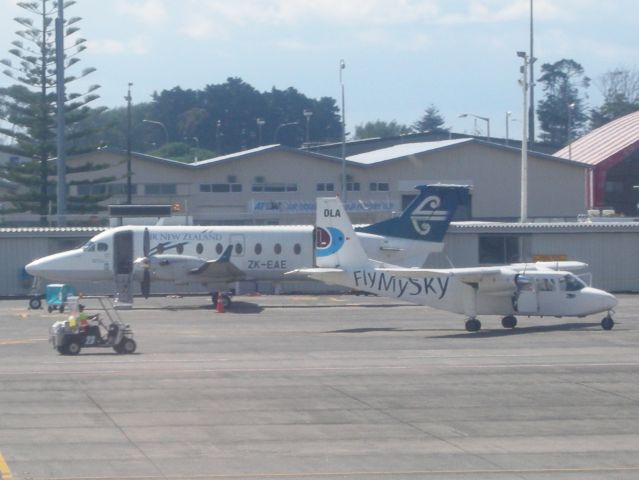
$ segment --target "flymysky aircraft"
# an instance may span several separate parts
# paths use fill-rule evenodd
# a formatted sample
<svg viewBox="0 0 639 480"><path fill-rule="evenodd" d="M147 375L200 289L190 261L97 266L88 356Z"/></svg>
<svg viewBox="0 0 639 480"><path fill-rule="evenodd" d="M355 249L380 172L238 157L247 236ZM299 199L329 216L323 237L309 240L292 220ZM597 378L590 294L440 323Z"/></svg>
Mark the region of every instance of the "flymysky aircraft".
<svg viewBox="0 0 639 480"><path fill-rule="evenodd" d="M354 232L348 216L339 198L318 198L316 213L316 268L297 270L317 280L428 306L466 316L465 328L472 333L481 329L477 315L503 315L502 324L504 328L514 328L517 323L516 315L529 316L581 317L602 312L608 312L601 322L602 328L608 330L614 327L611 312L618 302L614 296L604 291L589 287L569 270L585 268L586 264L579 262L544 262L484 267L439 269L407 268L370 260Z"/></svg>
<svg viewBox="0 0 639 480"><path fill-rule="evenodd" d="M149 296L152 281L170 281L176 284L199 283L208 285L213 292L213 302L217 303L217 292L227 288L229 283L239 280L270 280L274 281L295 280L283 275L288 271L313 265L314 249L313 225L301 226L125 226L113 228L98 234L80 248L40 258L28 264L25 268L30 275L50 281L74 284L79 282L115 280L119 299L122 289L129 289L132 281L140 282L142 295ZM468 187L442 188L437 185L417 186L419 194L400 216L358 229L357 235L369 255L382 261L403 265L423 265L429 253L441 251L443 237L458 206L468 202ZM222 299L227 307L231 301L225 294Z"/></svg>

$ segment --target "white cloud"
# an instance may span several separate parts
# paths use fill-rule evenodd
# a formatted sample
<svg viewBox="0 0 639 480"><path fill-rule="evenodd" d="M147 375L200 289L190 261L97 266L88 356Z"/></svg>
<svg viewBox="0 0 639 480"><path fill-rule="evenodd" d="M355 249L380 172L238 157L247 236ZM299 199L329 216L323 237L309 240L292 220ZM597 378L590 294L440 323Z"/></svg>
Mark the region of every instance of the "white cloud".
<svg viewBox="0 0 639 480"><path fill-rule="evenodd" d="M130 16L147 24L156 25L164 22L168 17L167 11L163 0L116 0L115 7L115 12L121 15Z"/></svg>
<svg viewBox="0 0 639 480"><path fill-rule="evenodd" d="M127 54L142 55L146 55L150 50L150 43L148 39L144 37L139 36L125 41L112 39L91 39L87 41L88 51L92 54L115 55Z"/></svg>

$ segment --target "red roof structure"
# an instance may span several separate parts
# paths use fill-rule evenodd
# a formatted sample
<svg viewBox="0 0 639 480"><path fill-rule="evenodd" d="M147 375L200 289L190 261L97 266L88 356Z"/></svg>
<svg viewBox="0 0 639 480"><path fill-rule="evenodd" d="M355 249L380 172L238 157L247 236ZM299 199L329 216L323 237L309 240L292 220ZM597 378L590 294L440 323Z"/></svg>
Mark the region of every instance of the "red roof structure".
<svg viewBox="0 0 639 480"><path fill-rule="evenodd" d="M610 169L639 150L639 110L619 118L596 129L571 143L554 154L554 156L572 160L592 166L593 170L591 176L590 188L591 192L591 202L593 206L600 207L605 205L604 201L606 174Z"/></svg>

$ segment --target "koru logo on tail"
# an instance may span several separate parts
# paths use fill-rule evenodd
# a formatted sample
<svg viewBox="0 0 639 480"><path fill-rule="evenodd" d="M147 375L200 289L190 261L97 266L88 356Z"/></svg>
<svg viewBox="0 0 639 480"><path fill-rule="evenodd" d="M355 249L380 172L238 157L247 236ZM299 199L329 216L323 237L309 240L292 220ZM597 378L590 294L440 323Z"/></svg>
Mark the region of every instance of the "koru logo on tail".
<svg viewBox="0 0 639 480"><path fill-rule="evenodd" d="M441 199L437 196L433 195L424 199L420 205L412 212L411 217L412 224L417 233L423 236L427 235L431 229L431 222L441 222L446 221L449 214L449 212L445 210L437 210L441 205Z"/></svg>

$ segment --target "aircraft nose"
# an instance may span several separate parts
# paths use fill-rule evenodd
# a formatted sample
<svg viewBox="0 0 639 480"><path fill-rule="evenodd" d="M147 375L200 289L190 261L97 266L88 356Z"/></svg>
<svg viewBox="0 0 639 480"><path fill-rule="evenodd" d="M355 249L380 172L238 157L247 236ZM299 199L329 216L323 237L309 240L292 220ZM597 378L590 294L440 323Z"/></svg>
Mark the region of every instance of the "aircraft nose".
<svg viewBox="0 0 639 480"><path fill-rule="evenodd" d="M25 269L28 274L32 276L40 276L43 271L44 271L44 268L43 263L44 265L43 259L38 259L34 261L33 261L25 266Z"/></svg>
<svg viewBox="0 0 639 480"><path fill-rule="evenodd" d="M605 295L607 310L610 310L617 306L618 302L618 301L615 296L611 294L606 292Z"/></svg>

